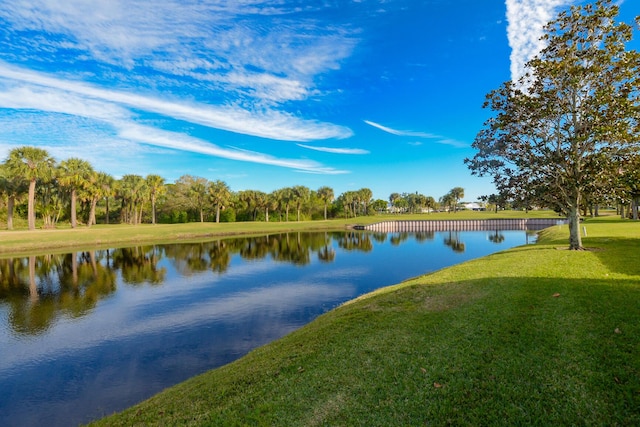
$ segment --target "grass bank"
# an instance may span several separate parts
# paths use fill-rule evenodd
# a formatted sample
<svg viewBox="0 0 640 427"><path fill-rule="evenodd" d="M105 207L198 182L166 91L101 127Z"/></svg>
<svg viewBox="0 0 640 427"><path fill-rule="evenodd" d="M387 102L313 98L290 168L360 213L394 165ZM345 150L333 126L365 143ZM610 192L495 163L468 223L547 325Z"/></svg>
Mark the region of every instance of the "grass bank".
<svg viewBox="0 0 640 427"><path fill-rule="evenodd" d="M301 329L269 345L256 349L240 360L177 385L120 414L99 421L95 425L284 425L299 426L332 425L402 426L411 425L640 425L640 223L605 218L587 221L584 243L593 250L576 252L566 250L568 234L566 226L544 230L537 245L521 247L445 269L366 295L326 314Z"/></svg>
<svg viewBox="0 0 640 427"><path fill-rule="evenodd" d="M415 215L383 215L323 221L279 222L255 222L215 223L159 224L155 225L145 224L133 226L124 224L108 225L99 225L89 228L82 226L72 230L68 224L60 224L58 229L28 231L23 228L10 231L0 231L0 256L4 257L23 254L41 254L72 249L89 249L142 244L167 243L178 241L199 241L226 236L258 234L297 231L311 231L340 230L354 224L367 224L390 219L406 220L425 219L473 219L498 218L553 217L553 212L544 211L527 213L516 211L508 211L497 213L464 211L453 214L444 213Z"/></svg>

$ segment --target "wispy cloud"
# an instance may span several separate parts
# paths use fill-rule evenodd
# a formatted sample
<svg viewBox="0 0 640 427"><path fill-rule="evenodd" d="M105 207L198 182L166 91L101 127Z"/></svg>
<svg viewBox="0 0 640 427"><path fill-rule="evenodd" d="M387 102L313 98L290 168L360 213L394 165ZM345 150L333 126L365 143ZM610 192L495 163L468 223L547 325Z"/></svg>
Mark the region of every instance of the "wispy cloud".
<svg viewBox="0 0 640 427"><path fill-rule="evenodd" d="M47 0L13 0L0 8L0 18L11 25L6 30L20 40L19 32L24 30L45 34L47 37L34 37L24 56L41 63L57 62L70 52L76 57L97 61L100 66L92 69L95 79L108 78L114 74L114 67L130 71L128 78L137 79L142 76L137 70L144 69L144 74L157 73L166 86L188 84L181 79L187 75L194 84L207 83L214 90L245 97L253 103L278 103L306 98L316 93L316 76L340 67L340 61L350 55L357 43L357 30L347 26L330 25L312 19L314 9L331 6L301 6L297 3L248 0L233 2L204 2L197 0L114 0L99 2L84 0L53 1Z"/></svg>
<svg viewBox="0 0 640 427"><path fill-rule="evenodd" d="M407 137L415 137L433 140L435 143L457 147L465 147L468 145L463 142L459 141L436 134L406 130L397 130L368 120L364 120L365 123L371 126L393 135ZM415 140L411 145L419 145Z"/></svg>
<svg viewBox="0 0 640 427"><path fill-rule="evenodd" d="M297 118L289 114L271 110L264 110L260 112L254 112L238 107L218 107L205 104L175 102L136 94L103 89L84 83L60 79L43 74L7 65L0 62L0 77L12 80L20 84L7 88L5 94L0 94L0 107L9 108L29 108L26 104L33 102L38 103L38 108L48 111L57 111L61 108L69 108L57 102L47 102L47 99L35 99L23 96L17 98L9 92L33 91L34 93L53 90L58 91L58 97L74 96L88 107L90 111L102 108L103 104L96 108L98 102L109 102L112 109L132 108L155 113L201 125L243 134L279 140L300 141L334 138L346 138L353 134L348 128L331 124Z"/></svg>
<svg viewBox="0 0 640 427"><path fill-rule="evenodd" d="M236 121L236 131L240 131L243 126L255 126L253 133L264 136L272 132L280 132L284 135L312 138L330 134L332 126L325 127L321 124L298 122L289 116L271 117L272 123L265 117L252 117L249 113L239 110L217 111L206 106L180 104L144 97L139 95L110 91L79 83L54 78L41 74L6 66L0 63L0 76L6 79L0 85L0 107L18 110L34 110L42 112L41 118L51 114L63 114L70 117L82 117L90 121L80 124L76 121L66 121L69 127L66 131L77 138L79 126L82 130L84 140L100 139L108 135L112 138L170 149L197 153L239 161L271 165L313 173L334 174L348 173L310 160L286 159L277 158L267 154L238 149L223 148L204 140L181 133L169 131L137 123L135 111L140 110L153 112L195 123L212 126Z"/></svg>
<svg viewBox="0 0 640 427"><path fill-rule="evenodd" d="M428 138L440 138L440 136L434 134L422 132L418 132L405 130L399 130L393 129L371 121L365 120L364 122L383 131L394 135L401 136L417 137Z"/></svg>
<svg viewBox="0 0 640 427"><path fill-rule="evenodd" d="M526 63L541 51L545 46L541 38L543 34L543 27L554 18L559 8L573 4L574 0L506 0L507 18L508 22L507 33L509 45L512 50L510 57L510 68L512 81L516 81L524 75Z"/></svg>
<svg viewBox="0 0 640 427"><path fill-rule="evenodd" d="M303 148L323 152L338 154L344 154L359 155L368 154L371 152L363 149L351 148L338 148L322 147L312 146L301 144L295 144Z"/></svg>
<svg viewBox="0 0 640 427"><path fill-rule="evenodd" d="M233 160L263 164L288 168L306 172L328 174L343 174L348 172L328 167L311 160L288 159L276 158L267 154L234 148L223 148L205 141L182 134L160 130L146 126L126 124L119 129L120 136L127 139L147 144L184 151L199 153Z"/></svg>

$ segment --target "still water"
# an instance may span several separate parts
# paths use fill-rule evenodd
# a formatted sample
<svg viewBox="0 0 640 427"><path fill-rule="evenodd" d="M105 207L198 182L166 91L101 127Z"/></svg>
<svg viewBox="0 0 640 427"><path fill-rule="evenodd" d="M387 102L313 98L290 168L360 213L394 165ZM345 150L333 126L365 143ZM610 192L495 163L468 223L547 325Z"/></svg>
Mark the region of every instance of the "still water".
<svg viewBox="0 0 640 427"><path fill-rule="evenodd" d="M276 339L308 323L317 316L359 295L427 272L533 241L533 237L525 231L483 231L479 232L367 233L293 233L220 240L203 243L146 246L0 260L0 426L66 426L84 423L125 408L187 378L235 360L252 349Z"/></svg>

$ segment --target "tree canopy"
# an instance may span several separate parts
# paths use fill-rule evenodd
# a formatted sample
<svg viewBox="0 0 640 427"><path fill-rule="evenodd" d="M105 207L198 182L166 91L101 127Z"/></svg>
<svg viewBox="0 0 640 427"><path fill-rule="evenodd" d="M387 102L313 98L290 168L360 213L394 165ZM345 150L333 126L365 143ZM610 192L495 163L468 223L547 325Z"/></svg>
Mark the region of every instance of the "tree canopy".
<svg viewBox="0 0 640 427"><path fill-rule="evenodd" d="M575 6L563 12L545 27L545 48L526 64L527 73L516 82L509 81L487 95L484 107L496 113L485 124L472 145L478 154L464 161L475 175L491 175L500 193L525 202L553 208L567 215L570 227L569 249L582 249L582 244L579 227L581 202L595 188L611 188L614 184L613 174L617 160L638 149L640 142L639 116L640 112L640 57L637 52L626 48L633 35L633 26L616 22L619 9L611 0L600 0L595 3Z"/></svg>

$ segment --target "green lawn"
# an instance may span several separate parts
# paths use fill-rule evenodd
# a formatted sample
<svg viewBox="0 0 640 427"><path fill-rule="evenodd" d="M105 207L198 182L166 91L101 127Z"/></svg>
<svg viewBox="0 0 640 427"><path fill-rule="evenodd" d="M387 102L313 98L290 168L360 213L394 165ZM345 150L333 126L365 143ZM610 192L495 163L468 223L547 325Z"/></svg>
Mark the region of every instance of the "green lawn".
<svg viewBox="0 0 640 427"><path fill-rule="evenodd" d="M609 218L585 221L587 251L567 251L567 227L554 227L541 233L539 243L514 249L452 267L371 293L329 312L294 333L254 351L238 361L193 378L115 416L99 421L97 425L253 425L330 426L483 425L640 425L640 223Z"/></svg>

